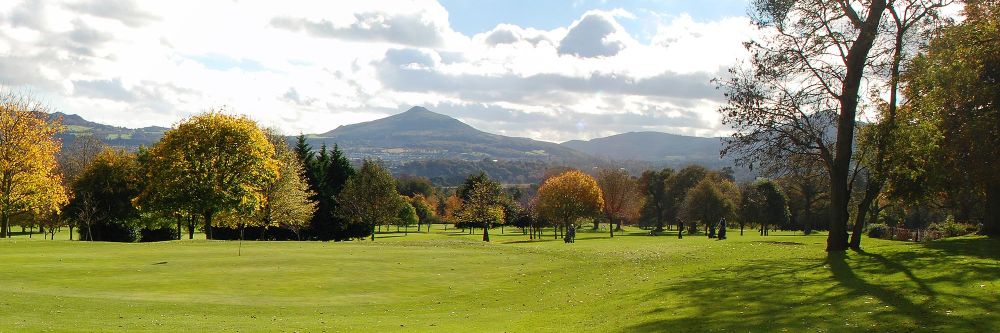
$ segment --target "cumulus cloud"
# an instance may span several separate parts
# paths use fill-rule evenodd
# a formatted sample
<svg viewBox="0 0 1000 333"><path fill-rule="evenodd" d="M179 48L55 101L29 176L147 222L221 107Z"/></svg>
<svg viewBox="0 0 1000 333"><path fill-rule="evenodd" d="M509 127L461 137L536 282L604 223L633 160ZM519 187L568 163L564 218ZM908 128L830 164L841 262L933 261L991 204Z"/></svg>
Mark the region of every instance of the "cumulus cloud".
<svg viewBox="0 0 1000 333"><path fill-rule="evenodd" d="M25 0L0 2L0 83L27 87L61 111L117 126L168 126L189 115L224 105L287 133L322 133L342 125L376 119L418 105L456 117L488 132L552 141L594 138L623 132L652 130L704 136L726 134L715 111L722 97L709 82L738 57L751 26L745 19L696 20L687 15L661 16L650 22L656 33L638 40L619 23L637 19L625 10L590 11L548 30L503 23L473 35L458 34L450 25L447 10L432 0L311 3L306 1L260 2L209 1L185 2L72 0L68 2Z"/></svg>
<svg viewBox="0 0 1000 333"><path fill-rule="evenodd" d="M561 40L558 50L560 54L568 54L583 57L604 57L613 56L619 53L625 46L623 41L614 39L616 33L621 31L621 28L610 16L594 13L586 15L572 26L564 39Z"/></svg>

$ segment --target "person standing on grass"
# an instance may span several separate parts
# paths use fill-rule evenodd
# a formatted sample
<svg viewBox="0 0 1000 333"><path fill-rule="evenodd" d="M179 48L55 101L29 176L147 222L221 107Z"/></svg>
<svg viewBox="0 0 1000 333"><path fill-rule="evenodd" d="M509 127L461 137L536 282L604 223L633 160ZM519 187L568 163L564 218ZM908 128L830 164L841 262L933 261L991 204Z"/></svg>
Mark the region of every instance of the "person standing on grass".
<svg viewBox="0 0 1000 333"><path fill-rule="evenodd" d="M718 240L722 240L726 239L726 228L727 228L726 224L726 220L723 216L719 223Z"/></svg>
<svg viewBox="0 0 1000 333"><path fill-rule="evenodd" d="M679 225L678 232L678 239L682 239L683 237L684 228L684 224L682 220L678 220L678 227Z"/></svg>

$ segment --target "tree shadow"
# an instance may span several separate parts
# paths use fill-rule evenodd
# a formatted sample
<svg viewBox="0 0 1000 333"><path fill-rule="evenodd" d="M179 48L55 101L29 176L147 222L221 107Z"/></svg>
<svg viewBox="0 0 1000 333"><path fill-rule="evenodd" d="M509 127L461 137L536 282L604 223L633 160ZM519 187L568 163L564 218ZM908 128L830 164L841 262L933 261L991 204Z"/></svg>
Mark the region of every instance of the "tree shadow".
<svg viewBox="0 0 1000 333"><path fill-rule="evenodd" d="M1000 280L1000 264L981 261L955 268L956 257L932 251L908 251L904 248L899 251L882 251L878 253L832 253L823 258L758 260L668 281L644 297L645 302L658 302L667 298L680 305L665 310L660 308L647 312L640 319L646 320L626 329L632 331L646 332L755 331L912 331L917 330L956 331L995 331L1000 320L995 296L983 291L968 293L960 287ZM984 244L960 244L951 250L992 258L995 252L959 248L963 246L980 246ZM943 309L962 309L983 315L946 316Z"/></svg>

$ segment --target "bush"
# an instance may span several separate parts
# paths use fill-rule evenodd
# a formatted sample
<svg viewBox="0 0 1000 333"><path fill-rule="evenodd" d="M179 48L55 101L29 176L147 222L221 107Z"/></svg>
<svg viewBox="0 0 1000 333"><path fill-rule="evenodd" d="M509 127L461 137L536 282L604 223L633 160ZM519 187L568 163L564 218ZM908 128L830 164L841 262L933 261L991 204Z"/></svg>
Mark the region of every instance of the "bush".
<svg viewBox="0 0 1000 333"><path fill-rule="evenodd" d="M177 236L177 232L176 228L170 227L162 227L164 228L150 229L142 229L140 232L140 242L153 242L175 240Z"/></svg>
<svg viewBox="0 0 1000 333"><path fill-rule="evenodd" d="M94 223L89 229L82 225L78 227L79 237L80 240L106 241L113 242L134 242L138 241L140 237L138 228L132 223L128 221L108 221L104 222ZM93 233L90 235L87 233Z"/></svg>
<svg viewBox="0 0 1000 333"><path fill-rule="evenodd" d="M929 229L931 230L940 232L944 237L955 237L964 235L970 233L967 226L959 223L955 222L952 216L948 216L945 221L931 225Z"/></svg>
<svg viewBox="0 0 1000 333"><path fill-rule="evenodd" d="M868 236L872 238L885 238L889 236L889 228L887 225L879 223L880 224L872 224L868 226Z"/></svg>

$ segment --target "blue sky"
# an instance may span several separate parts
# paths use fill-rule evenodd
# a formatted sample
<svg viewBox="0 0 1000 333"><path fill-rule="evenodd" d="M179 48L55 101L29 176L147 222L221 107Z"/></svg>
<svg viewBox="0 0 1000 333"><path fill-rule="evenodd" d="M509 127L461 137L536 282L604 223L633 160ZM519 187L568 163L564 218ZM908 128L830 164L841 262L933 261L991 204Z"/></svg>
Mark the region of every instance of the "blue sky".
<svg viewBox="0 0 1000 333"><path fill-rule="evenodd" d="M596 0L563 1L541 0L443 0L439 2L449 11L449 21L454 29L467 35L472 35L490 30L498 24L503 23L513 24L526 28L549 30L567 26L590 10L610 10L618 8L624 9L636 15L636 19L624 19L618 22L626 27L632 36L641 41L648 41L655 30L651 16L671 17L686 13L696 20L715 20L726 17L746 15L748 2L744 0L631 0L618 1Z"/></svg>

